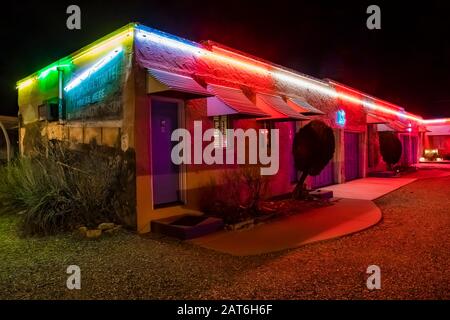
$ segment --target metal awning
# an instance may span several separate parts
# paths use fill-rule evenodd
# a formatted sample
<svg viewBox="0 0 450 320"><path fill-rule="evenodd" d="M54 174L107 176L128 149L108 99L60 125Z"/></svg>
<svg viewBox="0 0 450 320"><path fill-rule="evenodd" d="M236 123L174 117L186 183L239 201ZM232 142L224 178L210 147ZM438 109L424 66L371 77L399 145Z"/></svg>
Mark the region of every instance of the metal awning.
<svg viewBox="0 0 450 320"><path fill-rule="evenodd" d="M284 101L282 97L278 96L260 93L256 93L256 104L259 108L265 112L270 114L270 118L263 118L260 120L266 120L289 121L293 121L310 120L301 114L299 110L289 105Z"/></svg>
<svg viewBox="0 0 450 320"><path fill-rule="evenodd" d="M385 124L389 122L388 120L380 116L373 114L369 114L369 112L366 116L366 120L367 124Z"/></svg>
<svg viewBox="0 0 450 320"><path fill-rule="evenodd" d="M407 126L397 121L390 121L390 122L383 124L377 124L377 131L388 131L403 132L407 132Z"/></svg>
<svg viewBox="0 0 450 320"><path fill-rule="evenodd" d="M288 97L286 103L295 108L298 108L303 115L324 115L325 113L318 109L312 106L303 98L298 97L292 98L294 97Z"/></svg>
<svg viewBox="0 0 450 320"><path fill-rule="evenodd" d="M209 92L215 95L214 97L207 98L207 112L208 116L239 114L246 116L257 117L266 117L271 116L260 109L246 96L242 90L234 88L209 84L207 88Z"/></svg>
<svg viewBox="0 0 450 320"><path fill-rule="evenodd" d="M192 99L212 96L212 94L210 93L195 80L192 77L169 72L151 68L148 69L147 84L147 94L156 94L170 97L188 99Z"/></svg>

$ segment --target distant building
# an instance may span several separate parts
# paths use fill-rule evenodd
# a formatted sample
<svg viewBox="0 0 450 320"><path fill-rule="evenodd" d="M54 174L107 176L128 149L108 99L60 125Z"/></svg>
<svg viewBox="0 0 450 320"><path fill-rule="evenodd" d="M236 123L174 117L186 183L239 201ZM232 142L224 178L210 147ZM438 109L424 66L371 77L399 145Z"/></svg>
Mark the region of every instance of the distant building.
<svg viewBox="0 0 450 320"><path fill-rule="evenodd" d="M9 150L11 158L18 153L18 118L9 116L0 116L0 124L2 124L6 131L8 137L5 137L3 130L0 129L0 163L4 163L7 162L8 154L7 156L8 148L7 138L9 141Z"/></svg>

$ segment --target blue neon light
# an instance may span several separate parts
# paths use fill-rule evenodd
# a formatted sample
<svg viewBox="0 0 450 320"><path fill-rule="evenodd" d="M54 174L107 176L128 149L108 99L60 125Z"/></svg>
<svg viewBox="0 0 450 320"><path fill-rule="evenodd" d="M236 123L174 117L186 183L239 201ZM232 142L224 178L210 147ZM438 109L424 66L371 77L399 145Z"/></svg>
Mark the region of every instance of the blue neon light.
<svg viewBox="0 0 450 320"><path fill-rule="evenodd" d="M71 90L79 85L90 76L102 68L107 64L120 53L123 51L123 47L118 47L109 53L103 58L97 62L92 66L86 70L81 74L67 84L64 89L67 92Z"/></svg>
<svg viewBox="0 0 450 320"><path fill-rule="evenodd" d="M341 126L344 126L346 122L346 115L345 111L341 109L336 112L336 123Z"/></svg>

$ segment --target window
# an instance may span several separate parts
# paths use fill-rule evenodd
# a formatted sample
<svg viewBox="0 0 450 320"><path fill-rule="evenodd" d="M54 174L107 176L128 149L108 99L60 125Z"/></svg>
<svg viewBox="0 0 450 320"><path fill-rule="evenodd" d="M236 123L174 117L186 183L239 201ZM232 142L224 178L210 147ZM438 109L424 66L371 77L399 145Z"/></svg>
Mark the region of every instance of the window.
<svg viewBox="0 0 450 320"><path fill-rule="evenodd" d="M59 107L58 103L51 102L47 102L43 104L38 106L38 117L40 121L57 121L59 118L58 113L59 115Z"/></svg>
<svg viewBox="0 0 450 320"><path fill-rule="evenodd" d="M214 129L215 129L214 136L214 144L215 148L226 148L227 144L227 130L229 127L229 120L227 116L223 115L224 116L215 116L213 117Z"/></svg>
<svg viewBox="0 0 450 320"><path fill-rule="evenodd" d="M274 129L275 129L275 125L274 121L265 121L262 123L262 127L261 131L266 137L268 151L269 150L271 149L271 130Z"/></svg>

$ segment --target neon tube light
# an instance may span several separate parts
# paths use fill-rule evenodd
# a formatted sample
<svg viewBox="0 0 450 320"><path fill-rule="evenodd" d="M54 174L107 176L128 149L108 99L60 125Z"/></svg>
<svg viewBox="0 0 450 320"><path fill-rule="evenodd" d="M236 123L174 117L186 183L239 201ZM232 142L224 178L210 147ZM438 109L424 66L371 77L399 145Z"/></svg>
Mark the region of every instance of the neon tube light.
<svg viewBox="0 0 450 320"><path fill-rule="evenodd" d="M103 58L74 79L68 83L68 85L63 90L67 92L71 90L80 84L91 75L100 69L104 66L114 58L121 52L123 51L122 47L118 47L108 54Z"/></svg>
<svg viewBox="0 0 450 320"><path fill-rule="evenodd" d="M73 60L74 61L78 60L87 55L93 54L106 48L110 46L115 43L122 42L124 38L126 38L132 35L133 33L133 29L127 29L119 34L98 44L74 57Z"/></svg>
<svg viewBox="0 0 450 320"><path fill-rule="evenodd" d="M173 36L172 37L161 32L156 31L149 31L139 28L137 33L137 37L144 40L148 40L158 44L161 44L168 47L188 52L195 55L203 55L207 54L207 50L206 50L187 41L188 40L184 41Z"/></svg>
<svg viewBox="0 0 450 320"><path fill-rule="evenodd" d="M267 65L268 68L252 63L244 61L219 53L210 51L186 42L151 31L139 29L139 34L140 38L144 39L173 48L185 51L194 54L232 64L236 66L269 76L273 76L276 79L294 84L307 89L311 89L333 98L340 98L349 102L360 104L372 110L376 110L403 118L420 122L424 121L421 118L408 114L403 111L397 111L399 107L395 110L372 102L368 102L344 93L338 93L326 84L316 80L301 76L286 70L262 62L256 61L260 64ZM231 54L238 55L237 53L230 51ZM219 48L223 51L229 51L225 49ZM276 70L269 70L271 68ZM349 89L355 92L355 90Z"/></svg>
<svg viewBox="0 0 450 320"><path fill-rule="evenodd" d="M70 64L64 64L60 65L57 65L49 68L45 70L39 74L38 79L41 79L46 77L51 73L49 72L57 71L59 67L60 68L66 68L70 67Z"/></svg>
<svg viewBox="0 0 450 320"><path fill-rule="evenodd" d="M20 89L19 90L28 86L32 84L36 79L37 78L33 77L28 79L20 83L16 86L16 89Z"/></svg>
<svg viewBox="0 0 450 320"><path fill-rule="evenodd" d="M278 78L283 81L289 81L306 88L316 90L334 97L336 96L336 92L326 84L319 81L296 75L288 71L282 70L282 72L276 71L272 71L267 68L251 63L247 62L222 54L210 51L185 41L165 35L155 31L150 31L139 29L138 36L141 39L151 41L155 43L164 45L168 47L188 52L197 56L201 56L232 64L242 68L268 76L273 76ZM274 68L272 65L270 68Z"/></svg>
<svg viewBox="0 0 450 320"><path fill-rule="evenodd" d="M427 124L444 124L448 122L450 122L450 118L443 118L441 119L434 119L422 120L422 123Z"/></svg>

